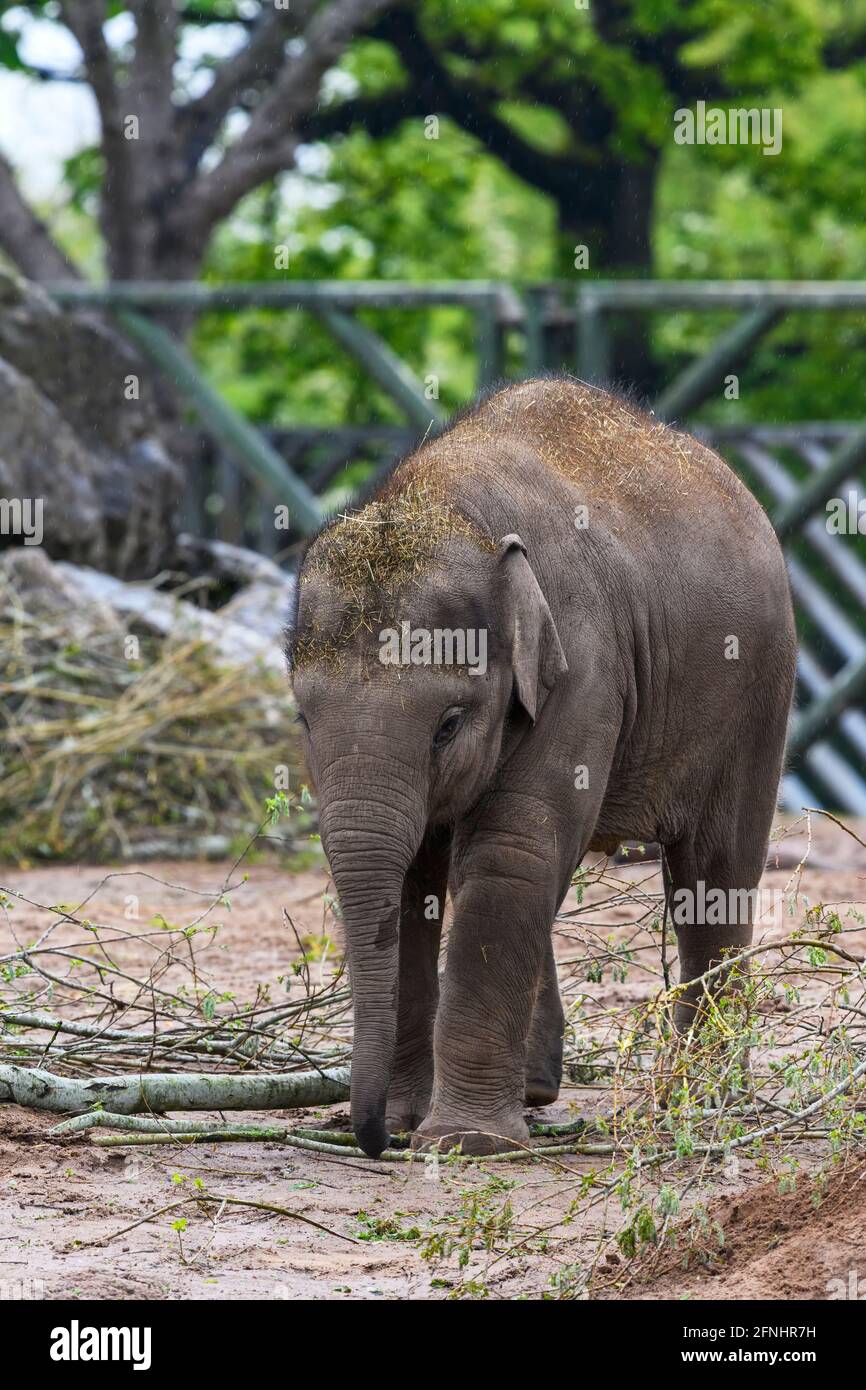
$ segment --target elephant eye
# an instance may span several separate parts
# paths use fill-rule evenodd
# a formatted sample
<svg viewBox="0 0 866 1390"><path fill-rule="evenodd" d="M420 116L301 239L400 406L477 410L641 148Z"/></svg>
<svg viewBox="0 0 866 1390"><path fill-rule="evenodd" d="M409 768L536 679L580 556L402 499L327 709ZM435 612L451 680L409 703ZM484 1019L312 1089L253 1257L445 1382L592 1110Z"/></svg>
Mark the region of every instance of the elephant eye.
<svg viewBox="0 0 866 1390"><path fill-rule="evenodd" d="M309 727L305 717L299 710L295 714L293 722L305 729Z"/></svg>
<svg viewBox="0 0 866 1390"><path fill-rule="evenodd" d="M438 751L449 743L454 737L463 721L465 712L461 709L453 709L448 711L440 723L432 742L432 751Z"/></svg>

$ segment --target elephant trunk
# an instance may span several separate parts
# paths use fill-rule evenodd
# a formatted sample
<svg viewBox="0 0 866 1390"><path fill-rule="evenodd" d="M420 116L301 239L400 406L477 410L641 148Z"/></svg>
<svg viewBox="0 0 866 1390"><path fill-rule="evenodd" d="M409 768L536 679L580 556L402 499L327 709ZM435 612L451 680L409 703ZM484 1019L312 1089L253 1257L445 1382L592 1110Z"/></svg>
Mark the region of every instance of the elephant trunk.
<svg viewBox="0 0 866 1390"><path fill-rule="evenodd" d="M351 1080L351 1120L357 1141L366 1154L377 1158L387 1146L389 1138L385 1123L386 1103L393 1068L397 1028L399 969L399 928L404 877L423 836L423 815L416 793L409 791L399 798L392 790L378 798L365 789L364 797L331 801L326 792L320 796L322 838L338 894L345 931L354 1010L354 1032Z"/></svg>

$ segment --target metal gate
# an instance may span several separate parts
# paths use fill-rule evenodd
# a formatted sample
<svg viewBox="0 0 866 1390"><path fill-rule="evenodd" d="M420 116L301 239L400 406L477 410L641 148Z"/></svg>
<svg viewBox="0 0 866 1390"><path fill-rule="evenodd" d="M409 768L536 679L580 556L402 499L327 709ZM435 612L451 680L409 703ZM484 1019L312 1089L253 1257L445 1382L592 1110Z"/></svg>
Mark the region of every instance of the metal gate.
<svg viewBox="0 0 866 1390"><path fill-rule="evenodd" d="M354 316L359 309L460 305L472 318L479 388L502 376L505 363L517 378L566 361L582 379L602 383L609 378L609 315L680 310L740 310L739 317L716 343L667 386L653 407L661 418L691 427L717 448L765 503L786 551L800 634L797 710L792 723L783 799L791 808L814 804L866 816L866 426L861 422L756 423L737 428L701 428L689 419L787 313L821 310L866 312L866 282L589 282L578 289L558 284L518 288L489 281L442 284L283 281L241 285L169 284L56 285L52 290L59 302L106 306L147 354L184 390L198 412L207 440L187 495L189 528L272 549L274 528L263 521L275 501L289 505L298 532L314 530L323 513L319 498L348 460L363 452L373 471L386 468L441 419L441 412L412 371L379 335ZM261 431L242 418L209 386L183 346L142 310L236 310L261 305L315 315L342 349L398 404L406 425ZM852 524L840 535L828 526L828 502L845 499Z"/></svg>

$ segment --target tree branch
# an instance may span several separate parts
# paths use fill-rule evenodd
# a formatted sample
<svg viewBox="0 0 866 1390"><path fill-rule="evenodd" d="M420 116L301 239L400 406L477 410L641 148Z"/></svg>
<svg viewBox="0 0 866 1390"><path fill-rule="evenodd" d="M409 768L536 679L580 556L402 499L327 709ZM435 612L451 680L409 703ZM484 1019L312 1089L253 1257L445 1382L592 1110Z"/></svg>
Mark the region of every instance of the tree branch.
<svg viewBox="0 0 866 1390"><path fill-rule="evenodd" d="M358 126L376 139L390 133L404 120L421 117L429 113L429 105L414 87L405 87L374 97L360 97L338 103L302 116L296 124L296 133L301 141L310 142L327 139L332 136L346 133Z"/></svg>
<svg viewBox="0 0 866 1390"><path fill-rule="evenodd" d="M267 84L273 80L283 63L286 38L297 35L315 8L315 0L297 0L291 11L275 9L264 11L252 29L247 43L234 55L217 68L212 84L200 97L188 103L178 113L179 123L188 131L186 157L187 168L194 170L202 154L212 143L227 114L239 101L245 88L253 84Z"/></svg>
<svg viewBox="0 0 866 1390"><path fill-rule="evenodd" d="M129 0L129 7L134 16L136 25L136 41L128 91L133 99L132 107L139 112L147 111L152 126L154 115L163 127L169 127L172 119L174 86L174 65L176 57L177 13L172 0Z"/></svg>
<svg viewBox="0 0 866 1390"><path fill-rule="evenodd" d="M27 203L20 192L12 168L0 153L0 246L22 273L32 280L45 282L80 278L79 272L52 239L45 225Z"/></svg>
<svg viewBox="0 0 866 1390"><path fill-rule="evenodd" d="M300 138L297 127L302 118L317 107L322 76L341 56L355 35L366 28L392 0L337 0L315 11L304 32L301 50L284 61L266 97L256 106L246 130L228 150L215 169L198 177L187 187L176 215L186 235L206 236L215 223L230 212L243 196L292 164Z"/></svg>
<svg viewBox="0 0 866 1390"><path fill-rule="evenodd" d="M394 46L410 78L415 102L420 103L426 111L447 114L527 183L565 203L573 210L592 211L600 190L601 175L597 166L572 153L567 156L552 156L526 141L496 113L488 99L471 85L457 82L441 58L419 30L411 12L400 8L383 16L376 27L375 36L386 40Z"/></svg>
<svg viewBox="0 0 866 1390"><path fill-rule="evenodd" d="M112 278L123 278L134 273L135 255L136 213L133 190L130 141L125 138L123 109L112 58L103 31L106 14L103 0L61 0L61 16L82 50L85 71L96 100L100 117L105 173L100 200L100 217Z"/></svg>
<svg viewBox="0 0 866 1390"><path fill-rule="evenodd" d="M121 123L118 89L110 52L102 29L106 19L105 5L98 0L61 0L60 10L64 22L81 48L87 80L94 93L103 126L119 127Z"/></svg>

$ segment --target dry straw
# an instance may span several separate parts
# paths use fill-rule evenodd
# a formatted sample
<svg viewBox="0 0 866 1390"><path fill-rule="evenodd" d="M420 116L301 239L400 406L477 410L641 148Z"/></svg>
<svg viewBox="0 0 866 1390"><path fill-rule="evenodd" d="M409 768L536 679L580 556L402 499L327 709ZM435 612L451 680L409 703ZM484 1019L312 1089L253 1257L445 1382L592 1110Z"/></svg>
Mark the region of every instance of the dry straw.
<svg viewBox="0 0 866 1390"><path fill-rule="evenodd" d="M202 641L165 642L142 633L136 660L124 657L125 633L86 615L75 615L74 635L67 615L30 611L27 598L0 576L0 706L3 722L0 738L0 861L20 862L45 857L88 857L98 860L135 855L144 842L166 836L181 857L205 836L244 837L258 824L265 795L273 789L274 766L292 758L292 700L281 675L258 666L217 666L210 646Z"/></svg>
<svg viewBox="0 0 866 1390"><path fill-rule="evenodd" d="M333 584L344 602L334 607L335 631L303 630L293 648L292 658L295 669L311 663L339 667L343 646L360 628L368 632L392 616L395 597L415 585L441 556L453 539L465 539L481 549L493 550L491 541L450 502L442 474L425 472L409 459L395 475L384 493L357 511L341 515L313 544L304 563L300 581L303 586L321 575Z"/></svg>

